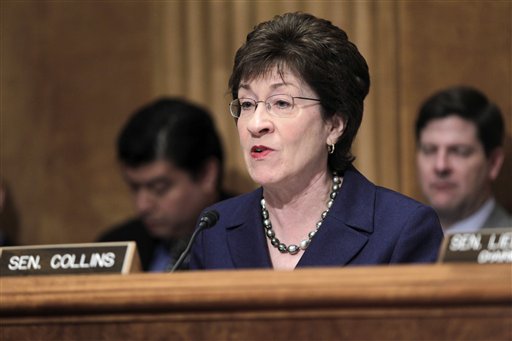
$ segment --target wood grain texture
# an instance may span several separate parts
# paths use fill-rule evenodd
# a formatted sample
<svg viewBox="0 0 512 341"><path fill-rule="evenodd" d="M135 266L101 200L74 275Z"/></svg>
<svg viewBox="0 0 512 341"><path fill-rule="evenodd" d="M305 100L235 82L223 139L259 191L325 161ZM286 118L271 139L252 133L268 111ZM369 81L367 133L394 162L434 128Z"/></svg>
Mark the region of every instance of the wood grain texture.
<svg viewBox="0 0 512 341"><path fill-rule="evenodd" d="M265 270L192 272L168 274L151 274L1 278L0 317L2 340L18 340L39 337L44 340L65 339L73 340L102 339L117 340L170 339L193 340L261 340L265 339L330 340L350 339L383 340L509 340L512 335L512 308L511 267L507 265L457 265L437 265L312 269L283 272Z"/></svg>

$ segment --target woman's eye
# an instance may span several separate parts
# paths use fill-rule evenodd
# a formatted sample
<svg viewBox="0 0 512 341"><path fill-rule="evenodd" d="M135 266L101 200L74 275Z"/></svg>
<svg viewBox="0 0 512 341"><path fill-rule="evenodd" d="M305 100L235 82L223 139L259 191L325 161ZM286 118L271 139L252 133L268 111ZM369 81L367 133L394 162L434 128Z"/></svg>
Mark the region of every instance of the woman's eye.
<svg viewBox="0 0 512 341"><path fill-rule="evenodd" d="M251 102L247 101L246 102L242 102L240 105L242 110L251 110L254 106L255 105Z"/></svg>
<svg viewBox="0 0 512 341"><path fill-rule="evenodd" d="M290 107L291 105L288 101L280 100L276 100L278 101L274 102L273 106L279 109L286 109Z"/></svg>

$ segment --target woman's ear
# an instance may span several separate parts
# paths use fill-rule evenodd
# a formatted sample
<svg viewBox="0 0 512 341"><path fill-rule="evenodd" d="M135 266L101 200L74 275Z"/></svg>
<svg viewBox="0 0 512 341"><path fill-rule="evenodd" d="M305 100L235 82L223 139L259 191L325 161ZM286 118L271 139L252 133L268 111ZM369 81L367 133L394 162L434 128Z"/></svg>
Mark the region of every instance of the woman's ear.
<svg viewBox="0 0 512 341"><path fill-rule="evenodd" d="M330 120L329 127L330 131L326 142L328 145L333 144L334 144L340 139L343 134L346 127L346 123L345 118L338 114L335 114Z"/></svg>

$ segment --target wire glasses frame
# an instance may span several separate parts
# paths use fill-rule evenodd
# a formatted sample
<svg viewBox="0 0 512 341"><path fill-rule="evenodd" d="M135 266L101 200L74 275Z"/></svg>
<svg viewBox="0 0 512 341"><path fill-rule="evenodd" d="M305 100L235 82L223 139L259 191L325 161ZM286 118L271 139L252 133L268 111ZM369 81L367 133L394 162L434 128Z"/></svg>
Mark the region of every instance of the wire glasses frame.
<svg viewBox="0 0 512 341"><path fill-rule="evenodd" d="M320 99L297 96L293 96L285 94L279 94L268 97L265 101L258 101L248 98L238 98L230 102L229 107L231 115L237 119L244 115L251 114L255 112L259 103L264 103L266 109L268 113L276 117L291 117L295 103L295 99L300 99L320 102Z"/></svg>

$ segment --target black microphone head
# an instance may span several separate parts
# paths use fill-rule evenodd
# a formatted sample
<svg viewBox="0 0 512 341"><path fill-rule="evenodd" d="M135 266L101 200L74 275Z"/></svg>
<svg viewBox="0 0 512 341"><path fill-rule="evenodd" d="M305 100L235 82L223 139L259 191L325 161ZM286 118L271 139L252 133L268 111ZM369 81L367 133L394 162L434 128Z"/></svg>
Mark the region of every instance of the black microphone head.
<svg viewBox="0 0 512 341"><path fill-rule="evenodd" d="M218 212L214 210L210 210L210 211L205 212L203 216L201 217L200 221L200 225L205 228L214 226L217 222L219 218L219 214Z"/></svg>
<svg viewBox="0 0 512 341"><path fill-rule="evenodd" d="M179 268L185 259L190 250L193 243L198 233L202 230L206 228L210 228L216 224L219 218L219 214L216 210L212 210L204 213L200 219L198 228L194 232L191 237L185 250L184 250L179 258L169 271L170 272L174 272L178 268Z"/></svg>

